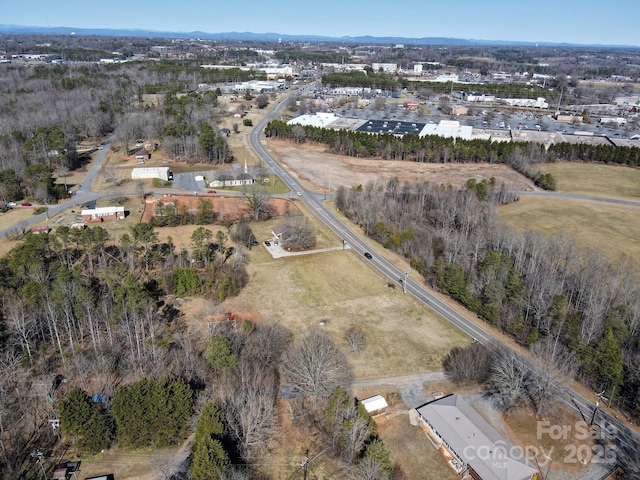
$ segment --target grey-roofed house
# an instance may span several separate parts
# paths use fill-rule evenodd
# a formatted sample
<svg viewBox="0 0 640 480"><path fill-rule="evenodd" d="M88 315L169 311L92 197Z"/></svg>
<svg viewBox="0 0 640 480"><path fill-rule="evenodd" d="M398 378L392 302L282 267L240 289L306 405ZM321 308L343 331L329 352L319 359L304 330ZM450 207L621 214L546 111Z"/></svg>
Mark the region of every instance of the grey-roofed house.
<svg viewBox="0 0 640 480"><path fill-rule="evenodd" d="M416 409L430 439L436 448L442 449L450 464L462 476L468 475L476 480L529 480L536 477L539 472L526 460L523 448L515 447L507 441L463 399L457 395L451 394L420 406Z"/></svg>

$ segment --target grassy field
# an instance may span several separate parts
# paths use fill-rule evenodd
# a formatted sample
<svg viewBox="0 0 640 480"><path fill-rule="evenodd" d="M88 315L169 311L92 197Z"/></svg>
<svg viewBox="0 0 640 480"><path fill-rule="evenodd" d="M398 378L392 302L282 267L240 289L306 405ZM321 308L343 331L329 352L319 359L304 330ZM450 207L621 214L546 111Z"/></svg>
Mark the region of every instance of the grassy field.
<svg viewBox="0 0 640 480"><path fill-rule="evenodd" d="M573 162L563 162L543 165L542 172L550 173L557 179L557 191L607 197L636 199L640 198L640 169L620 166Z"/></svg>
<svg viewBox="0 0 640 480"><path fill-rule="evenodd" d="M400 415L378 423L378 432L380 437L388 447L392 457L401 470L405 478L412 479L439 480L453 480L460 477L455 474L452 469L448 467L444 459L432 445L423 431L420 427L410 425L408 415Z"/></svg>
<svg viewBox="0 0 640 480"><path fill-rule="evenodd" d="M391 284L363 260L360 256L349 250L342 250L274 260L262 246L252 249L248 269L252 280L238 297L227 300L223 306L223 311L249 311L266 320L278 320L297 335L315 327L327 331L346 352L346 346L343 340L344 333L351 325L358 325L367 332L367 346L364 352L348 356L358 378L365 378L400 375L440 369L443 356L454 346L467 344L470 340L453 326L409 296L403 295L399 285Z"/></svg>
<svg viewBox="0 0 640 480"><path fill-rule="evenodd" d="M580 248L597 250L613 262L629 259L640 266L640 259L640 207L617 205L592 201L545 198L522 197L519 201L499 208L499 217L518 231L532 230L548 235L566 235Z"/></svg>

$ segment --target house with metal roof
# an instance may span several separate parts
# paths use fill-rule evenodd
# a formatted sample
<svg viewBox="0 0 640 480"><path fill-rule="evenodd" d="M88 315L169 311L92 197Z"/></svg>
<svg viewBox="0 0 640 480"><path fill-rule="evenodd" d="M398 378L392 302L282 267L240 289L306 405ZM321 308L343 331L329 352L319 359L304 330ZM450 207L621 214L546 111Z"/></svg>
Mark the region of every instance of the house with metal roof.
<svg viewBox="0 0 640 480"><path fill-rule="evenodd" d="M476 480L528 480L535 479L539 472L527 461L524 450L509 443L474 409L458 395L450 394L416 408L423 426L430 440L443 454L451 466L462 476L467 475Z"/></svg>
<svg viewBox="0 0 640 480"><path fill-rule="evenodd" d="M383 396L379 395L375 395L361 400L362 404L369 415L374 416L386 412L388 405L386 401Z"/></svg>
<svg viewBox="0 0 640 480"><path fill-rule="evenodd" d="M443 120L438 123L439 124L431 123L424 124L424 126L419 134L420 138L427 135L434 135L451 138L460 138L466 140L470 140L472 136L473 127L469 126L461 125L459 121L447 120Z"/></svg>

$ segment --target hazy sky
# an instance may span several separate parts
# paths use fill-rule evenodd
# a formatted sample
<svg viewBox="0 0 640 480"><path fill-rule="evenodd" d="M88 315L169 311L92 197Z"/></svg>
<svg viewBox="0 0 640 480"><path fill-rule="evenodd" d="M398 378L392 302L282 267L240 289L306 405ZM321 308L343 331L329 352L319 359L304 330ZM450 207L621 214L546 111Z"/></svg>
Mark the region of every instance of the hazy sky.
<svg viewBox="0 0 640 480"><path fill-rule="evenodd" d="M165 0L110 0L106 1L86 0L5 0L0 12L0 23L32 26L100 28L133 28L179 32L202 31L211 33L236 32L325 35L330 36L357 36L446 37L470 39L629 45L640 46L640 0L369 0L324 0L316 2L305 0L242 0L238 1L204 0L173 1Z"/></svg>

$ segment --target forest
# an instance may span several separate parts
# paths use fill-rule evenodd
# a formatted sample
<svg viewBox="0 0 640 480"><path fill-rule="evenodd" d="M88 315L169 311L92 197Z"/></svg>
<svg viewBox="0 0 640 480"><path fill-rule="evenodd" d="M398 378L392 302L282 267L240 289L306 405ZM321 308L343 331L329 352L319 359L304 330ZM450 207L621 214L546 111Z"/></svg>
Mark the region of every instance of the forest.
<svg viewBox="0 0 640 480"><path fill-rule="evenodd" d="M219 132L214 119L222 115L215 91L178 97L177 91L194 92L199 82L254 78L252 72L205 69L196 70L191 66L133 63L111 65L85 64L74 65L4 65L0 76L0 200L8 202L27 198L46 203L69 196L62 181L72 171L82 167L88 160L87 153L96 148L106 136L114 134L118 148L129 153L139 138L160 140L169 157L184 161L217 164L227 163L234 160L225 138ZM162 89L153 88L162 98L156 99L145 98L145 92L151 89L150 85L162 85Z"/></svg>
<svg viewBox="0 0 640 480"><path fill-rule="evenodd" d="M386 184L376 184L338 189L337 206L367 234L383 245L407 258L428 284L452 297L485 320L510 335L521 345L531 347L548 341L559 342L570 352L577 365L577 378L594 390L606 392L608 398L634 419L640 418L640 356L638 352L640 337L640 295L637 269L629 265L613 265L596 252L579 250L566 238L559 236L548 238L534 232L517 233L496 218L496 210L500 197L499 187L487 183L487 192L480 196L476 185L468 184L466 189L458 190L426 183L412 185L391 181Z"/></svg>
<svg viewBox="0 0 640 480"><path fill-rule="evenodd" d="M140 223L115 240L100 226L82 230L60 227L48 235L27 234L23 242L0 261L0 292L3 308L0 317L0 479L31 478L39 473L31 453L44 450L51 459L71 447L76 456L84 457L116 444L124 449L157 448L182 444L196 426L189 475L170 478L267 478L261 455L278 448L283 429L280 400L281 385L286 385L296 426L310 435L310 444L325 450L345 478L391 478L395 470L388 451L376 434L376 426L361 405L348 395L354 375L343 353L325 333L313 331L294 339L289 331L276 322L236 318L208 323L208 337L187 329L187 323L204 322L202 318L186 319L180 310L180 298L199 295L219 304L240 291L249 282L244 247L238 240L245 230L233 229L231 236L200 226L193 231L189 250L176 251L170 236L163 242L151 225ZM47 420L59 418L61 433L51 429Z"/></svg>

